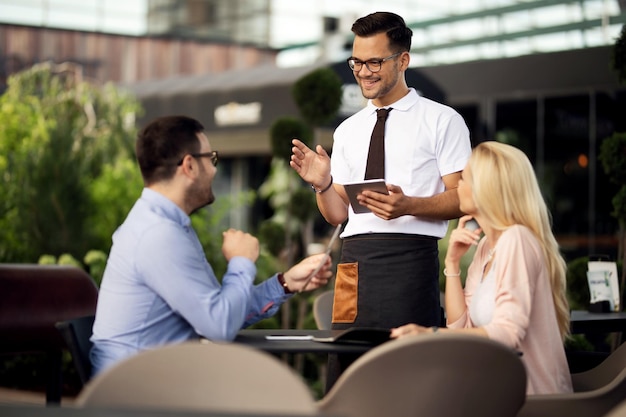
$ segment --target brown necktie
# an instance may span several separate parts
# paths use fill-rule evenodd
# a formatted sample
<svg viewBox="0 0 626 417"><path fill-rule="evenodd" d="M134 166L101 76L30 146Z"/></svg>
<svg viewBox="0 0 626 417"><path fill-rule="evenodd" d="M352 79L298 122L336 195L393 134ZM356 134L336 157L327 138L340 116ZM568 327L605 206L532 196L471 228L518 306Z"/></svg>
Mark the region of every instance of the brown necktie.
<svg viewBox="0 0 626 417"><path fill-rule="evenodd" d="M385 123L389 113L393 108L389 108L387 109L377 109L377 120L372 133L369 150L365 174L365 179L385 179L385 165L384 161L385 157L384 134L385 130Z"/></svg>

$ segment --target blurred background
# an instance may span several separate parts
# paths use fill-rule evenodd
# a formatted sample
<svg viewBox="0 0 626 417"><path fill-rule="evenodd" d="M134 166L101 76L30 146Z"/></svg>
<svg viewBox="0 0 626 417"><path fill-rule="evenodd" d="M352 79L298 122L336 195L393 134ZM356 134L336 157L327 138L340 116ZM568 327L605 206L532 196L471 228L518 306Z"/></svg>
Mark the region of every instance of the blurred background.
<svg viewBox="0 0 626 417"><path fill-rule="evenodd" d="M269 170L271 151L268 128L278 116L299 114L289 92L296 79L318 65L336 65L344 80L342 108L336 120L324 127L320 142L330 148L332 128L362 104L358 89L344 63L351 52L351 24L358 17L377 10L389 10L402 15L413 30L412 67L416 73L412 85L419 90L458 109L471 129L474 143L487 139L507 140L523 149L534 163L550 201L559 240L568 256L601 253L615 256L617 221L609 215L615 187L606 179L596 157L600 140L624 128L626 107L625 91L609 68L609 51L626 20L624 0L546 1L481 0L457 2L450 0L343 0L339 1L235 0L0 0L0 91L6 89L7 76L43 61L77 63L84 78L103 83L111 81L133 92L146 110L136 119L139 125L161 114L184 113L200 119L207 127L213 146L225 157L220 163L220 189L230 192L257 188ZM228 222L235 227L252 228L267 214L257 209L231 211Z"/></svg>

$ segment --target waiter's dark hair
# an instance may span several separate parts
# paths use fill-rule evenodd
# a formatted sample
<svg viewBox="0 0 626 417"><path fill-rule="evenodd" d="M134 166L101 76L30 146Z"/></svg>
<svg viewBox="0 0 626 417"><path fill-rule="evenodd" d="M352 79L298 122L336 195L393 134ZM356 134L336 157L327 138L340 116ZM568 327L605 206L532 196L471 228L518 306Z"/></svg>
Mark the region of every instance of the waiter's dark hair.
<svg viewBox="0 0 626 417"><path fill-rule="evenodd" d="M389 39L390 49L395 52L409 52L411 48L411 44L413 32L406 24L403 18L396 14L389 12L376 12L360 18L355 21L351 29L354 34L361 37L367 37L381 33L386 33Z"/></svg>

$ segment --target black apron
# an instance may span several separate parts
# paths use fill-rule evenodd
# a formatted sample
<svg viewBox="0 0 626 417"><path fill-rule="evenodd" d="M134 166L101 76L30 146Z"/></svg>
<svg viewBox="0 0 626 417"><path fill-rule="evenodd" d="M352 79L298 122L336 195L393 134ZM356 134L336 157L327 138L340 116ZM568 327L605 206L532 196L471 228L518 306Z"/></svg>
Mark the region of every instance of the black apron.
<svg viewBox="0 0 626 417"><path fill-rule="evenodd" d="M391 328L410 323L415 323L427 327L441 325L438 248L437 238L410 234L365 234L345 238L343 242L341 262L337 266L333 312L333 320L332 329L346 329L352 327L374 327ZM330 355L326 390L330 388L341 373L359 355Z"/></svg>

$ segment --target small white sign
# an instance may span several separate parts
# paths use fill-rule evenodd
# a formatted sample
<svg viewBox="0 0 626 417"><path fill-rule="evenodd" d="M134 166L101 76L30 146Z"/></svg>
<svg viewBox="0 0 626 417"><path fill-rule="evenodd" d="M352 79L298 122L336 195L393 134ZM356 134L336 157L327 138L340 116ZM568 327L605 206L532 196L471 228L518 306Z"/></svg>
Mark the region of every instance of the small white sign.
<svg viewBox="0 0 626 417"><path fill-rule="evenodd" d="M230 102L230 103L217 107L214 112L214 118L217 126L247 125L258 124L261 120L262 104L259 102L243 103Z"/></svg>
<svg viewBox="0 0 626 417"><path fill-rule="evenodd" d="M615 262L597 261L588 262L588 270L587 274L590 292L590 303L609 300L612 311L620 311L620 295L617 271L617 266Z"/></svg>

